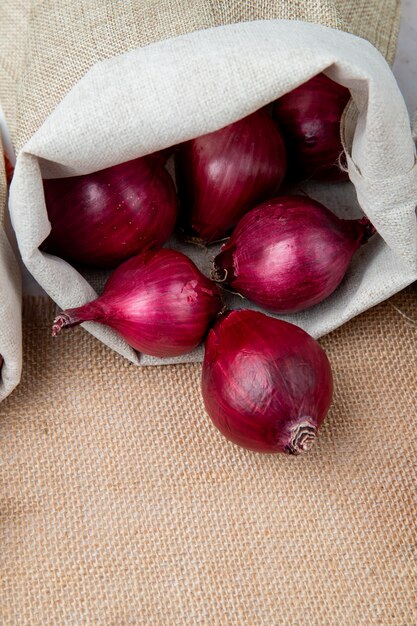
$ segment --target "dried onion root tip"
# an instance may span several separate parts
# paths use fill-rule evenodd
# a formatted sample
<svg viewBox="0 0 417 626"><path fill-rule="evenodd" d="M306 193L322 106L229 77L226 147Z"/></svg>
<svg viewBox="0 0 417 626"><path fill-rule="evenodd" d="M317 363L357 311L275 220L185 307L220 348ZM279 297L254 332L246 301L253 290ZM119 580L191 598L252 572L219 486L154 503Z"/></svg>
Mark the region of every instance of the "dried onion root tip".
<svg viewBox="0 0 417 626"><path fill-rule="evenodd" d="M287 452L292 455L300 455L310 450L314 445L317 435L317 428L307 418L300 423L294 424L291 429L291 438L287 448Z"/></svg>
<svg viewBox="0 0 417 626"><path fill-rule="evenodd" d="M52 336L54 337L58 335L62 329L69 329L81 323L82 320L78 320L72 317L69 313L64 311L54 319L53 323L52 332Z"/></svg>
<svg viewBox="0 0 417 626"><path fill-rule="evenodd" d="M227 280L228 274L228 270L225 268L219 268L213 264L212 269L211 267L210 277L213 282L218 283L225 283Z"/></svg>

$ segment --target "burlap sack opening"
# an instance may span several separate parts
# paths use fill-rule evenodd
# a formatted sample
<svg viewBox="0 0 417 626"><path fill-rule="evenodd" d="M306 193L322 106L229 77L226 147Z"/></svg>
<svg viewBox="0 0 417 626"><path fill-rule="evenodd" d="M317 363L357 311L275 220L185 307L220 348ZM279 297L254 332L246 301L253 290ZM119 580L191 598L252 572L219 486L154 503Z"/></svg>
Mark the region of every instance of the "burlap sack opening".
<svg viewBox="0 0 417 626"><path fill-rule="evenodd" d="M349 126L346 141L353 144L348 159L349 175L355 187L359 205L349 196L350 190L345 184L337 190L324 186L303 186L316 197L327 197L329 206L344 216L356 217L359 206L372 221L380 235L358 253L342 285L327 301L309 311L286 317L316 336L320 336L405 287L417 278L417 229L415 215L417 196L417 171L408 115L394 78L382 56L366 41L345 33L315 24L293 21L270 20L221 26L162 41L98 63L74 86L20 152L11 192L10 209L23 260L35 278L61 308L72 308L93 299L96 295L88 281L66 262L39 251L39 246L49 233L50 227L43 198L42 177L56 177L90 172L134 158L222 127L267 104L321 71L350 89L359 114L354 129ZM183 358L160 360L138 356L116 333L98 324L88 323L84 327L108 345L134 362L143 364L182 362ZM186 251L205 271L214 252L188 247ZM238 297L226 297L227 304L233 308L243 306ZM201 352L197 352L184 360L200 358ZM185 249L175 241L170 244Z"/></svg>
<svg viewBox="0 0 417 626"><path fill-rule="evenodd" d="M7 212L7 188L3 153L0 140L0 353L4 361L0 371L0 402L16 387L20 379L22 364L21 298L21 283L19 267L9 239L11 236L10 225Z"/></svg>

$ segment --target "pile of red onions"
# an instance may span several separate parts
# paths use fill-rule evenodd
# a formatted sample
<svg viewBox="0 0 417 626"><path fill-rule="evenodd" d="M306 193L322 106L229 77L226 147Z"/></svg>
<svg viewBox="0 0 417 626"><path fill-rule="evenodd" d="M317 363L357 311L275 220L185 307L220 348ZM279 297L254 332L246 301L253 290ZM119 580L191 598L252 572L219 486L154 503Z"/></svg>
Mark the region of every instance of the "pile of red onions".
<svg viewBox="0 0 417 626"><path fill-rule="evenodd" d="M210 331L206 341L202 377L202 389L206 410L216 426L228 439L246 448L259 452L299 454L308 450L314 442L318 430L329 408L332 397L332 373L326 354L315 340L298 327L255 311L237 310L228 313L221 317Z"/></svg>
<svg viewBox="0 0 417 626"><path fill-rule="evenodd" d="M202 274L186 255L170 249L161 249L177 224L188 238L209 244L232 234L214 260L212 277L216 281L269 310L288 313L313 306L329 296L342 281L354 253L375 232L368 219L343 220L309 197L288 195L277 196L286 176L288 152L291 178L316 177L327 180L345 179L338 165L342 147L340 141L340 118L349 98L349 92L321 74L273 103L272 118L265 107L219 130L166 150L83 176L44 181L45 199L52 230L42 249L84 266L102 268L117 267L98 298L79 307L63 311L54 321L53 335L89 320L114 328L135 350L158 357L171 357L189 352L205 340L202 386L205 406L216 427L233 442L255 451L297 454L310 449L332 399L332 374L326 355L318 343L299 327L250 310L224 311L219 287ZM174 151L176 177L179 199L179 214L175 185L164 165L170 153Z"/></svg>
<svg viewBox="0 0 417 626"><path fill-rule="evenodd" d="M338 287L344 276L353 255L360 246L368 241L374 230L368 219L348 220L340 219L318 202L303 196L283 196L260 205L244 216L214 261L213 278L266 309L282 313L296 312L312 306L324 300Z"/></svg>
<svg viewBox="0 0 417 626"><path fill-rule="evenodd" d="M126 259L146 248L159 248L164 244L173 231L177 217L177 200L174 182L166 170L163 156L159 154L137 159L90 174L69 178L44 180L45 199L49 219L51 223L51 233L42 247L45 251L57 254L67 260L81 265L99 268L113 268Z"/></svg>

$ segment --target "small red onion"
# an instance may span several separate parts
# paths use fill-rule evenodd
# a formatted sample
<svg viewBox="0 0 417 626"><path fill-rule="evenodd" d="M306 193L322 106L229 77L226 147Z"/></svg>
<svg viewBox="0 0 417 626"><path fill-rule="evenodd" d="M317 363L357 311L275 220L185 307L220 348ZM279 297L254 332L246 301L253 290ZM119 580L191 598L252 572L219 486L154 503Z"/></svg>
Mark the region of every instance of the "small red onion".
<svg viewBox="0 0 417 626"><path fill-rule="evenodd" d="M5 154L4 159L5 165L6 181L8 186L10 186L14 173L14 167L9 160Z"/></svg>
<svg viewBox="0 0 417 626"><path fill-rule="evenodd" d="M114 271L105 286L103 293L95 300L80 307L63 311L54 321L52 336L57 335L62 328L69 328L86 321L93 321L107 325L120 333L133 348L147 354L159 357L177 356L192 350L202 341L211 323L222 310L222 304L218 289L211 281L202 274L191 260L180 252L168 249L163 249L156 252L145 251L138 255L129 259Z"/></svg>
<svg viewBox="0 0 417 626"><path fill-rule="evenodd" d="M176 155L176 178L181 204L183 227L205 242L209 243L224 238L235 225L243 214L258 203L274 195L283 181L286 168L286 158L283 140L280 132L265 110L262 109L218 131L196 138L181 145Z"/></svg>
<svg viewBox="0 0 417 626"><path fill-rule="evenodd" d="M174 182L164 167L165 153L140 158L90 174L68 178L44 180L45 199L52 230L43 246L44 250L60 256L68 261L87 266L101 268L112 268L131 256L148 247L160 248L173 232L177 216L177 200Z"/></svg>
<svg viewBox="0 0 417 626"><path fill-rule="evenodd" d="M302 310L321 302L335 290L342 280L354 253L376 231L367 218L356 220L341 220L318 202L303 196L284 196L267 202L255 208L242 218L235 230L214 261L212 278L268 310L283 313L289 313Z"/></svg>
<svg viewBox="0 0 417 626"><path fill-rule="evenodd" d="M231 441L244 447L259 452L299 454L308 450L314 442L317 430L325 417L331 403L333 386L331 368L325 352L315 340L295 325L269 317L261 313L247 310L236 310L223 315L209 332L206 340L202 379L202 390L206 410L216 426Z"/></svg>
<svg viewBox="0 0 417 626"><path fill-rule="evenodd" d="M325 181L339 181L348 180L348 174L339 168L339 158L343 151L340 135L340 120L344 110L350 98L349 90L335 82L323 74L319 74L297 88L283 96L274 103L273 115L280 127L285 138L289 161L289 174L294 179L313 178Z"/></svg>

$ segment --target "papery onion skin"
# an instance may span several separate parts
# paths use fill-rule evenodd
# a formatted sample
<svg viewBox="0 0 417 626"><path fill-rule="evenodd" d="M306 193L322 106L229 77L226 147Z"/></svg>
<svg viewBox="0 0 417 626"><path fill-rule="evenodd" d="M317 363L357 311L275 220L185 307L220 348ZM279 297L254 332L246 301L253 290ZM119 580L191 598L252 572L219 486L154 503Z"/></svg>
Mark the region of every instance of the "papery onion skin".
<svg viewBox="0 0 417 626"><path fill-rule="evenodd" d="M205 243L211 243L225 237L236 224L242 215L258 203L274 195L278 190L284 178L286 170L286 157L284 144L281 133L264 108L254 113L224 128L189 141L181 145L175 157L177 186L179 191L181 223L185 231L194 235Z"/></svg>
<svg viewBox="0 0 417 626"><path fill-rule="evenodd" d="M337 288L344 276L354 253L376 231L367 218L356 220L341 220L321 204L305 196L282 196L258 206L243 217L230 238L216 257L213 264L213 278L227 287L268 310L280 313L291 313L303 310L319 303L329 296Z"/></svg>
<svg viewBox="0 0 417 626"><path fill-rule="evenodd" d="M200 272L193 262L182 253L169 249L163 249L156 252L146 251L129 259L114 271L106 284L102 295L92 302L80 307L63 311L54 321L52 335L57 335L62 328L69 328L86 321L94 321L107 325L120 333L127 342L136 350L157 357L166 357L177 356L190 351L200 344L206 334L209 327L223 308L218 288Z"/></svg>
<svg viewBox="0 0 417 626"><path fill-rule="evenodd" d="M91 174L61 179L44 180L45 201L52 230L41 249L57 255L73 263L102 269L115 267L126 259L146 248L160 248L173 232L178 212L178 205L174 182L163 166L167 156L162 152L126 162Z"/></svg>
<svg viewBox="0 0 417 626"><path fill-rule="evenodd" d="M326 415L332 400L333 387L331 367L324 351L316 341L300 328L286 322L272 318L261 313L242 309L223 314L210 331L206 340L202 376L202 392L207 412L218 429L231 441L250 450L259 452L299 454L307 451L313 444L318 430Z"/></svg>
<svg viewBox="0 0 417 626"><path fill-rule="evenodd" d="M350 98L349 90L335 82L323 74L319 74L297 88L283 96L274 103L273 110L273 117L277 121L285 139L288 154L289 166L289 176L293 179L311 178L329 182L344 181L349 179L347 173L339 167L339 159L343 152L343 148L340 136L340 121L344 110Z"/></svg>

